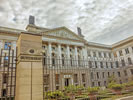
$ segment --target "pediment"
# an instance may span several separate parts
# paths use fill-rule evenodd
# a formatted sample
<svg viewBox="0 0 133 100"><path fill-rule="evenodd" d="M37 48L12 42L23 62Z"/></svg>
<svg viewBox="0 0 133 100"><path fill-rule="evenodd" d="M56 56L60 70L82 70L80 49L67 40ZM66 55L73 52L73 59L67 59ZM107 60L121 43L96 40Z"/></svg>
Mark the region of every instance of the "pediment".
<svg viewBox="0 0 133 100"><path fill-rule="evenodd" d="M62 28L53 29L46 32L44 32L44 35L54 36L57 37L69 39L76 40L85 40L83 38L79 36L75 33L65 27L60 27Z"/></svg>

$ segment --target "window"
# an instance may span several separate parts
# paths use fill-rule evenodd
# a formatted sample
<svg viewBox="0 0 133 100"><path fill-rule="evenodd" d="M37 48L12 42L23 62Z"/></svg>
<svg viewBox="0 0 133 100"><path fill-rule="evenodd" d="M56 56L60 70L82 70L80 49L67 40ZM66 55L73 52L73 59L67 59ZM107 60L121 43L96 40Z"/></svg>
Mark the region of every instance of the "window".
<svg viewBox="0 0 133 100"><path fill-rule="evenodd" d="M122 66L125 66L125 61L123 60L125 59L121 60Z"/></svg>
<svg viewBox="0 0 133 100"><path fill-rule="evenodd" d="M5 56L4 59L4 66L7 67L8 65L8 56Z"/></svg>
<svg viewBox="0 0 133 100"><path fill-rule="evenodd" d="M97 68L97 62L95 60L95 68Z"/></svg>
<svg viewBox="0 0 133 100"><path fill-rule="evenodd" d="M131 59L132 58L128 57L128 64L131 65L132 63Z"/></svg>
<svg viewBox="0 0 133 100"><path fill-rule="evenodd" d="M103 62L100 62L100 65L102 69L103 67Z"/></svg>
<svg viewBox="0 0 133 100"><path fill-rule="evenodd" d="M55 47L52 47L52 50L55 50Z"/></svg>
<svg viewBox="0 0 133 100"><path fill-rule="evenodd" d="M59 74L55 74L55 84L59 84Z"/></svg>
<svg viewBox="0 0 133 100"><path fill-rule="evenodd" d="M100 58L101 56L102 58L101 52L98 53Z"/></svg>
<svg viewBox="0 0 133 100"><path fill-rule="evenodd" d="M93 57L96 57L96 52L93 52Z"/></svg>
<svg viewBox="0 0 133 100"><path fill-rule="evenodd" d="M3 83L7 83L7 74L3 74Z"/></svg>
<svg viewBox="0 0 133 100"><path fill-rule="evenodd" d="M120 79L120 84L122 84L122 81Z"/></svg>
<svg viewBox="0 0 133 100"><path fill-rule="evenodd" d="M106 86L106 81L104 81L104 86Z"/></svg>
<svg viewBox="0 0 133 100"><path fill-rule="evenodd" d="M76 74L74 74L74 83L78 83L78 75Z"/></svg>
<svg viewBox="0 0 133 100"><path fill-rule="evenodd" d="M109 53L109 58L111 58L111 53Z"/></svg>
<svg viewBox="0 0 133 100"><path fill-rule="evenodd" d="M125 50L126 54L129 54L129 49L127 47Z"/></svg>
<svg viewBox="0 0 133 100"><path fill-rule="evenodd" d="M92 68L92 63L93 62L89 61L89 68Z"/></svg>
<svg viewBox="0 0 133 100"><path fill-rule="evenodd" d="M105 77L105 73L103 71L102 75L104 79Z"/></svg>
<svg viewBox="0 0 133 100"><path fill-rule="evenodd" d="M95 82L92 82L92 87L96 86L95 85Z"/></svg>
<svg viewBox="0 0 133 100"><path fill-rule="evenodd" d="M118 77L121 77L121 75L119 71L118 73Z"/></svg>
<svg viewBox="0 0 133 100"><path fill-rule="evenodd" d="M4 47L5 50L9 49L10 46L11 48L11 42L5 42Z"/></svg>
<svg viewBox="0 0 133 100"><path fill-rule="evenodd" d="M122 56L123 56L122 49L120 52L119 50L119 55Z"/></svg>
<svg viewBox="0 0 133 100"><path fill-rule="evenodd" d="M108 77L110 77L110 73L108 71Z"/></svg>
<svg viewBox="0 0 133 100"><path fill-rule="evenodd" d="M115 63L116 64L116 68L120 67L119 66L119 64L117 60Z"/></svg>
<svg viewBox="0 0 133 100"><path fill-rule="evenodd" d="M88 52L87 52L89 57L91 57L91 54L89 50Z"/></svg>
<svg viewBox="0 0 133 100"><path fill-rule="evenodd" d="M133 74L133 69L130 69L132 76Z"/></svg>
<svg viewBox="0 0 133 100"><path fill-rule="evenodd" d="M94 78L93 73L92 71L91 73L91 79L93 79Z"/></svg>
<svg viewBox="0 0 133 100"><path fill-rule="evenodd" d="M52 57L52 66L55 66L55 54L53 52Z"/></svg>
<svg viewBox="0 0 133 100"><path fill-rule="evenodd" d="M127 71L125 69L124 72L125 76L127 76Z"/></svg>
<svg viewBox="0 0 133 100"><path fill-rule="evenodd" d="M98 82L98 86L101 86L101 82Z"/></svg>
<svg viewBox="0 0 133 100"><path fill-rule="evenodd" d="M66 65L65 64L65 60L63 59L65 59L63 53L62 55L62 66Z"/></svg>
<svg viewBox="0 0 133 100"><path fill-rule="evenodd" d="M113 64L114 63L110 62L111 68L113 68Z"/></svg>
<svg viewBox="0 0 133 100"><path fill-rule="evenodd" d="M7 93L6 89L3 89L2 91L2 95L4 98L7 94Z"/></svg>
<svg viewBox="0 0 133 100"><path fill-rule="evenodd" d="M99 79L99 72L97 72L97 79Z"/></svg>
<svg viewBox="0 0 133 100"><path fill-rule="evenodd" d="M85 80L85 74L82 74L82 82L85 82L86 78Z"/></svg>
<svg viewBox="0 0 133 100"><path fill-rule="evenodd" d="M44 77L44 85L49 85L49 75L45 74Z"/></svg>
<svg viewBox="0 0 133 100"><path fill-rule="evenodd" d="M106 53L104 53L104 57L106 58Z"/></svg>
<svg viewBox="0 0 133 100"><path fill-rule="evenodd" d="M117 56L116 52L113 53L114 57L118 57Z"/></svg>
<svg viewBox="0 0 133 100"><path fill-rule="evenodd" d="M61 48L62 52L64 49L65 48Z"/></svg>
<svg viewBox="0 0 133 100"><path fill-rule="evenodd" d="M106 62L106 68L108 68L108 62Z"/></svg>
<svg viewBox="0 0 133 100"><path fill-rule="evenodd" d="M43 57L43 65L46 65L46 54L44 52Z"/></svg>

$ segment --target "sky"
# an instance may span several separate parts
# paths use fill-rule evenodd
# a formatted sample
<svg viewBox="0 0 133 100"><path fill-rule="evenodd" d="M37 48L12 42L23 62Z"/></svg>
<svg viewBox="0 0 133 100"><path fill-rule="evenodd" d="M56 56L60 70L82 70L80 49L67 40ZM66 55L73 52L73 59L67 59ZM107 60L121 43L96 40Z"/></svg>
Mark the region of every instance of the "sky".
<svg viewBox="0 0 133 100"><path fill-rule="evenodd" d="M25 29L25 28L28 23L29 14L35 16L36 20L35 24L42 27L49 28L55 28L59 27L64 26L68 28L74 32L77 33L77 27L79 27L82 29L82 33L87 41L105 44L112 44L129 37L129 36L133 36L133 0L0 0L0 26L1 26L20 29Z"/></svg>

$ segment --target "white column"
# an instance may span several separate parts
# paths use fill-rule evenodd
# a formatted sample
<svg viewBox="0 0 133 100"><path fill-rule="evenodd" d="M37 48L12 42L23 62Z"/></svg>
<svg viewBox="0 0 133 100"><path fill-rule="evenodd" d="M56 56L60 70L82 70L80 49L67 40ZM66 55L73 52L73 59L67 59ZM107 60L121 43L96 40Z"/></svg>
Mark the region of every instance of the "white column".
<svg viewBox="0 0 133 100"><path fill-rule="evenodd" d="M87 47L83 48L82 52L83 50L83 56L84 62L83 62L86 67L90 67L88 65L88 59L87 55L88 57L87 51Z"/></svg>
<svg viewBox="0 0 133 100"><path fill-rule="evenodd" d="M67 59L70 59L70 49L68 44L67 47Z"/></svg>
<svg viewBox="0 0 133 100"><path fill-rule="evenodd" d="M70 63L70 49L68 44L67 46L67 64L69 67Z"/></svg>
<svg viewBox="0 0 133 100"><path fill-rule="evenodd" d="M75 46L74 50L75 48L75 66L79 65L78 64L78 56L77 47Z"/></svg>
<svg viewBox="0 0 133 100"><path fill-rule="evenodd" d="M62 45L58 44L58 64L61 65L62 65L62 59L61 50L61 46Z"/></svg>
<svg viewBox="0 0 133 100"><path fill-rule="evenodd" d="M51 59L52 61L51 56L52 52L51 43L48 43L48 62L50 65L51 66L52 62Z"/></svg>

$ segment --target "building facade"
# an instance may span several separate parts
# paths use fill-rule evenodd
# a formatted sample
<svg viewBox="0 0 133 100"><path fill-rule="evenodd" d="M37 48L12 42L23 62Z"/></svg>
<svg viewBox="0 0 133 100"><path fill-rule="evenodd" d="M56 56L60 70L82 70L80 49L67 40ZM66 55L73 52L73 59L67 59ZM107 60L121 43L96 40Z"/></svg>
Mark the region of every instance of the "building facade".
<svg viewBox="0 0 133 100"><path fill-rule="evenodd" d="M33 34L42 36L42 49L41 53L43 54L42 58L43 68L43 79L44 83L43 85L44 91L46 91L63 90L65 86L74 85L80 85L85 87L92 86L107 86L108 82L108 78L113 75L115 76L117 82L120 83L125 83L129 81L133 74L133 37L130 37L126 39L112 45L106 45L94 43L86 41L81 33L81 31L79 28L78 34L75 33L65 27L61 27L53 29L50 29L39 27L33 24L29 24L26 28L26 30L20 30L3 27L0 27L0 79L0 83L1 97L5 97L5 96L9 95L13 97L15 93L15 84L16 70L17 48L16 44L19 36L22 33ZM27 46L28 47L24 50L28 50L32 53L34 51L30 50L31 48ZM29 45L38 45L36 44L30 44L29 42Z"/></svg>

